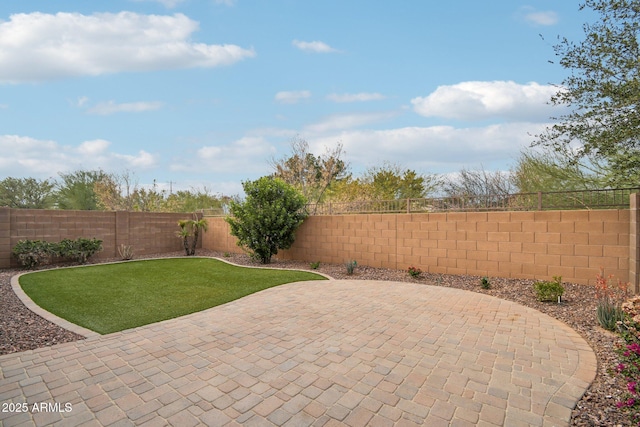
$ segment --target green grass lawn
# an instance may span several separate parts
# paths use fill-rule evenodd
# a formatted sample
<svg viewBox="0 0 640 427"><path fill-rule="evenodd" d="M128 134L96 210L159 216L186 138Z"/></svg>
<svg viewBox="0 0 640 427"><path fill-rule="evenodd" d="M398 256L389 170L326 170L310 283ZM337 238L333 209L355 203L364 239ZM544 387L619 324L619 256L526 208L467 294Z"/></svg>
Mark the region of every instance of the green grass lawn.
<svg viewBox="0 0 640 427"><path fill-rule="evenodd" d="M37 304L48 311L71 322L102 334L119 331L189 314L229 302L270 287L297 281L326 279L325 277L309 272L250 268L234 266L215 259L199 258L178 258L149 260L50 270L25 274L19 278L20 285L27 295Z"/></svg>

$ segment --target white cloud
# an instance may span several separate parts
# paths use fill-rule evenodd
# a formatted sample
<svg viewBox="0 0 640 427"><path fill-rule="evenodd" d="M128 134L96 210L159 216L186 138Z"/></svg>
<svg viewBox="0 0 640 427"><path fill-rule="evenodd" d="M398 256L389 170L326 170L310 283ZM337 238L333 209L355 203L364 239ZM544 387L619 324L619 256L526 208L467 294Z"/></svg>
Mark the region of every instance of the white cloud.
<svg viewBox="0 0 640 427"><path fill-rule="evenodd" d="M477 167L481 164L488 168L496 167L505 168L512 163L522 148L529 146L533 139L531 135L542 132L546 124L521 122L519 123L499 124L483 127L456 128L451 126L409 127L381 130L349 130L319 137L307 138L314 150L324 146L330 146L338 141L342 143L348 160L356 173L370 166L387 161L396 162L406 167L421 171L437 173L448 172L465 167Z"/></svg>
<svg viewBox="0 0 640 427"><path fill-rule="evenodd" d="M164 103L155 101L153 102L140 102L124 103L118 104L113 101L100 103L88 109L87 112L91 114L102 115L109 115L121 112L133 113L157 110L163 107Z"/></svg>
<svg viewBox="0 0 640 427"><path fill-rule="evenodd" d="M316 133L322 133L330 131L349 129L362 126L368 124L383 121L391 118L395 116L396 112L384 112L380 113L368 113L332 115L316 123L307 126L303 129L305 134L309 132Z"/></svg>
<svg viewBox="0 0 640 427"><path fill-rule="evenodd" d="M83 107L86 105L89 100L89 98L85 96L84 96L77 98L76 104L77 106L82 108Z"/></svg>
<svg viewBox="0 0 640 427"><path fill-rule="evenodd" d="M302 91L282 91L275 94L275 100L280 103L287 104L294 104L299 102L304 99L307 99L311 97L311 92L307 90Z"/></svg>
<svg viewBox="0 0 640 427"><path fill-rule="evenodd" d="M138 170L154 168L158 163L158 157L141 149L136 155L125 154L109 151L111 145L109 141L99 139L83 142L77 146L63 145L51 140L40 140L33 138L15 135L0 135L0 150L3 154L0 158L0 168L3 176L44 178L55 177L61 172L66 172L81 169L96 169L100 168L106 171L112 171L130 168Z"/></svg>
<svg viewBox="0 0 640 427"><path fill-rule="evenodd" d="M550 85L541 85L534 82L523 85L510 81L495 81L491 82L471 81L448 86L440 86L432 93L425 97L417 97L411 100L414 107L415 112L426 117L437 117L464 120L482 120L490 118L502 118L510 120L541 121L548 120L551 113L551 107L547 104L551 98L559 89Z"/></svg>
<svg viewBox="0 0 640 427"><path fill-rule="evenodd" d="M121 72L220 66L229 65L246 58L255 56L255 52L235 45L212 45L191 42L190 37L198 28L198 23L181 14L171 16L145 15L130 12L110 13L97 13L89 16L76 13L58 13L54 15L36 12L11 15L10 21L0 22L0 77L0 83L33 82L82 75L98 75Z"/></svg>
<svg viewBox="0 0 640 427"><path fill-rule="evenodd" d="M136 155L129 155L114 153L112 154L113 158L136 170L141 169L150 169L156 166L158 162L158 157L144 150L140 150Z"/></svg>
<svg viewBox="0 0 640 427"><path fill-rule="evenodd" d="M519 14L525 21L536 26L551 26L557 24L559 20L558 14L554 11L538 11L534 8L530 6L525 6L520 9Z"/></svg>
<svg viewBox="0 0 640 427"><path fill-rule="evenodd" d="M249 174L257 172L264 173L268 170L268 161L275 153L275 148L265 139L261 137L245 137L226 145L213 145L200 147L195 154L198 160L195 165L192 160L179 158L174 161L170 168L174 172L205 173L230 173L234 174L243 173Z"/></svg>
<svg viewBox="0 0 640 427"><path fill-rule="evenodd" d="M318 53L330 53L337 52L337 49L332 48L332 47L325 43L320 41L313 41L309 42L294 40L292 43L294 46L303 51Z"/></svg>
<svg viewBox="0 0 640 427"><path fill-rule="evenodd" d="M92 156L103 155L107 150L110 145L109 141L98 139L99 140L86 141L80 144L77 151L81 154L87 156Z"/></svg>
<svg viewBox="0 0 640 427"><path fill-rule="evenodd" d="M381 100L385 99L385 96L379 93L373 93L339 94L334 94L327 95L327 99L328 99L334 102L340 103L361 102L368 101Z"/></svg>

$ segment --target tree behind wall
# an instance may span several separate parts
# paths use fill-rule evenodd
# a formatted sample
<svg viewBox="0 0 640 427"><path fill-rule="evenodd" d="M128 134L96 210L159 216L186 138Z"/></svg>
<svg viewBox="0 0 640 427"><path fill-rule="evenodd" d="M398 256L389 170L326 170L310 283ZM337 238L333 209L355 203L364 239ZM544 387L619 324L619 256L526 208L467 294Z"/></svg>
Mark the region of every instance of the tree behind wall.
<svg viewBox="0 0 640 427"><path fill-rule="evenodd" d="M55 184L47 180L40 181L33 178L17 178L9 177L0 181L0 206L23 209L47 209L53 207L53 189Z"/></svg>
<svg viewBox="0 0 640 427"><path fill-rule="evenodd" d="M238 245L246 249L252 257L264 264L270 263L272 256L278 253L279 249L289 249L295 240L295 232L307 216L304 210L306 200L297 190L280 179L268 177L264 177L254 181L249 181L242 183L247 198L242 202L232 201L230 205L231 216L226 218L231 230L231 234L238 238Z"/></svg>
<svg viewBox="0 0 640 427"><path fill-rule="evenodd" d="M62 182L58 184L58 189L56 193L56 204L59 209L76 210L99 210L98 198L94 190L94 185L105 178L106 174L102 170L92 171L79 170L74 172L64 174L60 174Z"/></svg>
<svg viewBox="0 0 640 427"><path fill-rule="evenodd" d="M338 143L331 149L327 149L323 155L314 155L310 150L308 142L301 138L296 138L291 143L291 156L276 160L272 160L271 163L274 170L274 177L278 178L297 189L306 198L309 203L317 203L321 202L327 191L335 181L344 177L347 173L348 165L342 158L344 154L342 144Z"/></svg>
<svg viewBox="0 0 640 427"><path fill-rule="evenodd" d="M525 149L521 153L511 173L511 178L518 192L523 193L580 190L600 189L606 187L605 178L608 169L595 159L585 158L576 162L571 153L561 150L545 150Z"/></svg>
<svg viewBox="0 0 640 427"><path fill-rule="evenodd" d="M555 105L568 107L568 113L560 116L555 124L537 137L537 144L560 150L568 150L576 160L591 155L609 163L614 174L606 178L612 186L628 183L627 176L640 176L640 0L586 0L580 9L590 9L599 14L599 21L583 26L585 38L577 43L564 38L554 48L561 66L570 72L551 101Z"/></svg>

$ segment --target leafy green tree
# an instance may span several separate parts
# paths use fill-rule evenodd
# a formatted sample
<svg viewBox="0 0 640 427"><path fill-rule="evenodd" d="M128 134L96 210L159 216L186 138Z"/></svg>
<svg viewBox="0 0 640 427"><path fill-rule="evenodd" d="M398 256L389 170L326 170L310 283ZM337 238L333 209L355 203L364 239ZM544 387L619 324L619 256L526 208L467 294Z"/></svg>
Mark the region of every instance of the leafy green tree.
<svg viewBox="0 0 640 427"><path fill-rule="evenodd" d="M242 182L246 197L243 202L232 201L230 205L231 216L226 218L231 230L231 234L238 238L238 246L244 247L252 256L265 264L270 263L272 256L278 253L279 249L289 249L295 240L295 232L307 216L304 210L306 200L300 192L290 185L279 179L270 177L263 177L255 181Z"/></svg>
<svg viewBox="0 0 640 427"><path fill-rule="evenodd" d="M98 198L94 190L95 184L105 179L106 175L103 171L99 170L91 171L79 170L71 173L61 173L62 182L58 184L58 188L56 192L56 203L59 209L72 210L99 210Z"/></svg>
<svg viewBox="0 0 640 427"><path fill-rule="evenodd" d="M541 150L527 149L522 151L511 173L512 182L518 191L523 193L576 190L583 190L604 188L606 180L605 176L608 172L608 165L596 160L590 161L586 158L577 161L573 158L573 154L562 149L558 150Z"/></svg>
<svg viewBox="0 0 640 427"><path fill-rule="evenodd" d="M348 165L342 158L344 153L340 142L333 149L329 149L322 155L316 156L309 151L309 144L305 139L297 138L291 142L292 154L288 157L271 161L274 171L273 176L281 179L301 192L304 197L311 203L319 203L323 198L326 192L335 181L345 176L348 170Z"/></svg>
<svg viewBox="0 0 640 427"><path fill-rule="evenodd" d="M360 200L370 199L371 187L367 184L363 183L362 179L358 178L355 178L350 174L345 177L335 181L328 190L325 201L334 202L348 202Z"/></svg>
<svg viewBox="0 0 640 427"><path fill-rule="evenodd" d="M157 185L154 179L152 187L148 189L140 187L137 179L133 173L126 171L121 174L104 174L94 185L94 190L98 203L98 209L113 211L163 212L168 211L166 191L158 189Z"/></svg>
<svg viewBox="0 0 640 427"><path fill-rule="evenodd" d="M443 182L440 176L433 174L420 174L410 169L404 169L396 163L385 162L381 165L370 167L360 177L355 178L350 174L343 178L336 180L329 190L326 199L332 202L347 202L369 200L398 200L412 198L426 198L440 190Z"/></svg>
<svg viewBox="0 0 640 427"><path fill-rule="evenodd" d="M639 176L640 164L640 49L638 38L640 31L640 0L585 0L580 9L590 9L599 14L599 20L592 24L584 24L585 39L576 43L563 37L554 49L561 66L570 71L569 77L565 78L551 101L554 105L568 107L567 113L557 118L557 123L538 136L536 144L561 149L574 145L574 158L579 159L586 155L594 155L612 164L611 170L615 176L608 176L611 183L628 174L627 167L633 167L635 176Z"/></svg>
<svg viewBox="0 0 640 427"><path fill-rule="evenodd" d="M638 149L626 149L607 157L607 165L603 179L607 187L615 188L636 187L640 186L640 148Z"/></svg>
<svg viewBox="0 0 640 427"><path fill-rule="evenodd" d="M152 187L148 189L142 188L137 189L132 195L133 201L133 208L135 211L148 212L160 212L165 211L166 199L166 190L159 190L154 179Z"/></svg>
<svg viewBox="0 0 640 427"><path fill-rule="evenodd" d="M202 189L195 189L178 191L167 196L165 204L168 212L195 212L204 209L214 209L222 211L232 198L218 194L212 194L208 187Z"/></svg>
<svg viewBox="0 0 640 427"><path fill-rule="evenodd" d="M4 206L12 208L35 209L47 209L53 207L53 190L55 183L48 180L37 180L33 178L18 178L8 177L0 182L0 206Z"/></svg>
<svg viewBox="0 0 640 427"><path fill-rule="evenodd" d="M381 200L391 200L413 198L425 198L430 193L434 192L440 184L439 178L434 175L421 175L412 170L408 169L404 170L397 164L386 162L381 166L370 167L365 173L362 179L363 184L369 187L369 197Z"/></svg>

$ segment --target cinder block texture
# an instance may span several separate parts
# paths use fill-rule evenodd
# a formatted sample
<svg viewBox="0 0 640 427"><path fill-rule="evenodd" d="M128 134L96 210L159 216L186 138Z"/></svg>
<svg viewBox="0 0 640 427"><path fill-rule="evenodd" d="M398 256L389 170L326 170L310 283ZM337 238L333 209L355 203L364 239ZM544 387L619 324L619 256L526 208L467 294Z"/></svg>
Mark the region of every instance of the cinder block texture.
<svg viewBox="0 0 640 427"><path fill-rule="evenodd" d="M640 268L637 227L638 211L633 206L631 210L515 212L395 214L315 216L309 217L298 230L296 240L291 249L279 253L276 258L314 262L342 263L354 259L361 265L395 269L406 269L411 265L433 273L484 275L498 277L550 279L554 276L562 276L564 281L594 285L596 273L601 269L623 280L638 281ZM239 252L235 239L228 234L229 227L222 218L208 218L209 228L203 243L205 248L222 251Z"/></svg>
<svg viewBox="0 0 640 427"><path fill-rule="evenodd" d="M54 242L64 239L95 238L103 240L103 251L94 257L103 259L119 257L118 249L121 244L132 246L134 253L139 255L178 251L183 248L181 240L176 235L179 220L193 218L193 214L177 213L118 212L19 209L0 208L0 269L18 265L11 255L11 249L19 240L42 240Z"/></svg>

